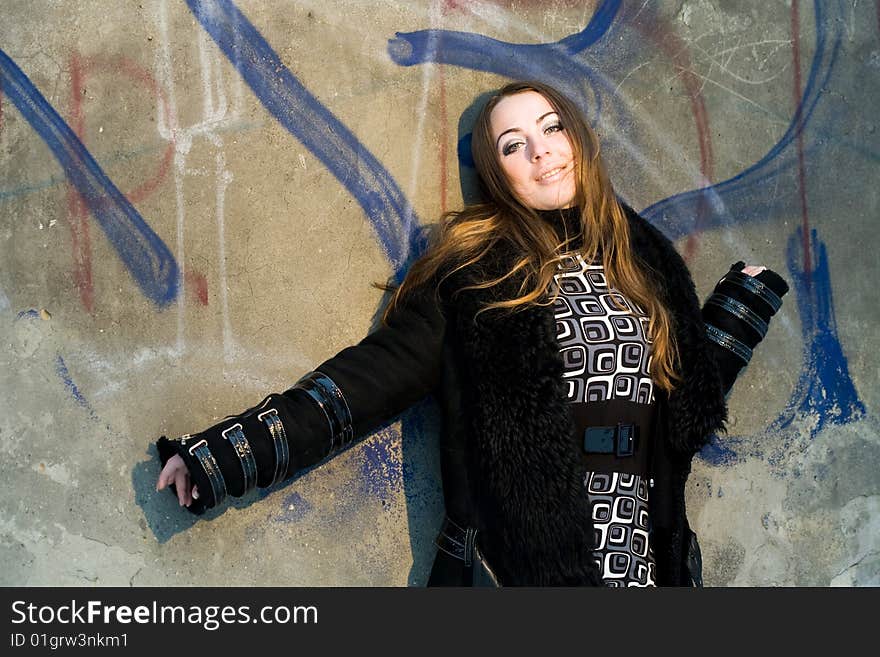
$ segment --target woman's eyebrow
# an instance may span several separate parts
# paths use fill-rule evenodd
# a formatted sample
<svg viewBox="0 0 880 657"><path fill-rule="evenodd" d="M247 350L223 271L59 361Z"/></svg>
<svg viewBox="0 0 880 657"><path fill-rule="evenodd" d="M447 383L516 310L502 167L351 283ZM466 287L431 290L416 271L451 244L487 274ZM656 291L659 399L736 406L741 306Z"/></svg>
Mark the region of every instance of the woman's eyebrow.
<svg viewBox="0 0 880 657"><path fill-rule="evenodd" d="M520 128L516 127L512 127L500 133L496 141L496 149L501 138L505 135L512 132L523 132ZM557 114L556 110L552 110L537 118L535 122L537 124L544 120L548 116L552 114Z"/></svg>

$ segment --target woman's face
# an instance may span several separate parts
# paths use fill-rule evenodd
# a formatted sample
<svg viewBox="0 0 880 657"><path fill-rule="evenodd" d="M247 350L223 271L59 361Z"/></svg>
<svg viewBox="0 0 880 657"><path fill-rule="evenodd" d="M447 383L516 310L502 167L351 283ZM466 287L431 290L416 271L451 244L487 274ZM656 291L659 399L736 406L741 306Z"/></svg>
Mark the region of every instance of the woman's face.
<svg viewBox="0 0 880 657"><path fill-rule="evenodd" d="M536 210L549 210L571 206L576 192L573 154L571 144L557 114L547 100L537 92L528 91L503 98L494 108L490 116L491 135L495 145L498 160L514 194L523 204Z"/></svg>

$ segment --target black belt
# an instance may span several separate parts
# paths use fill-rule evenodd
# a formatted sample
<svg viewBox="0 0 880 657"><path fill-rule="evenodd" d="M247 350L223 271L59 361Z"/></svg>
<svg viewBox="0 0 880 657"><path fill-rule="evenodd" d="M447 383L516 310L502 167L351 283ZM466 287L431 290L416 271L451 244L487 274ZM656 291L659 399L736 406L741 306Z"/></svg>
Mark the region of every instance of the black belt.
<svg viewBox="0 0 880 657"><path fill-rule="evenodd" d="M614 426L601 426L587 427L584 431L584 450L589 453L608 454L614 454L618 457L626 457L634 455L635 449L638 425L618 423Z"/></svg>
<svg viewBox="0 0 880 657"><path fill-rule="evenodd" d="M500 587L501 583L497 575L485 558L476 542L477 529L471 527L463 528L446 516L439 534L435 540L438 549L464 562L464 566L471 569L469 585L476 587Z"/></svg>
<svg viewBox="0 0 880 657"><path fill-rule="evenodd" d="M764 302L771 310L771 315L779 311L782 305L782 300L768 285L756 278L742 272L730 271L717 282L716 286L726 281L745 289L754 294Z"/></svg>
<svg viewBox="0 0 880 657"><path fill-rule="evenodd" d="M284 426L275 407L264 411L257 416L259 420L263 422L272 438L275 451L275 469L270 485L274 485L285 478L289 465L290 459L289 446Z"/></svg>
<svg viewBox="0 0 880 657"><path fill-rule="evenodd" d="M464 562L466 566L472 566L477 529L469 527L464 528L454 522L447 516L437 537L435 543L439 549Z"/></svg>
<svg viewBox="0 0 880 657"><path fill-rule="evenodd" d="M227 494L227 490L224 477L216 460L208 447L207 440L202 439L188 448L189 453L199 461L207 476L212 490L215 506L219 505L225 498ZM186 439L190 436L184 436L183 444L186 445Z"/></svg>
<svg viewBox="0 0 880 657"><path fill-rule="evenodd" d="M711 324L706 324L707 337L713 342L730 351L740 358L746 365L750 362L754 351L745 343L739 340L732 335L718 328Z"/></svg>
<svg viewBox="0 0 880 657"><path fill-rule="evenodd" d="M291 389L300 389L309 395L322 411L328 424L330 439L328 454L332 454L348 446L352 441L354 437L352 416L346 400L341 390L330 377L316 370L311 372L299 380Z"/></svg>
<svg viewBox="0 0 880 657"><path fill-rule="evenodd" d="M227 439L234 448L242 468L244 480L244 491L247 492L256 485L257 477L257 465L249 443L243 431L243 427L241 423L237 423L221 432L222 436Z"/></svg>

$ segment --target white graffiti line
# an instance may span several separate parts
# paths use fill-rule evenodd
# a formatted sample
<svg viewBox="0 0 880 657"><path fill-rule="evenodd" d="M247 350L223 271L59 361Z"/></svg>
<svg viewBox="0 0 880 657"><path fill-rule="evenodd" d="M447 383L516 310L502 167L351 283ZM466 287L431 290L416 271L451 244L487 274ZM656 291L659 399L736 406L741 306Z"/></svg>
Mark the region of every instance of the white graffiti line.
<svg viewBox="0 0 880 657"><path fill-rule="evenodd" d="M630 77L637 71L647 65L653 63L653 60L647 60L636 66L626 74L616 86L614 91L614 95L617 95L623 85L627 80Z"/></svg>
<svg viewBox="0 0 880 657"><path fill-rule="evenodd" d="M458 8L479 19L482 23L490 26L495 29L498 35L506 41L521 41L528 39L540 45L555 40L555 38L540 30L535 28L528 20L519 18L511 9L503 9L496 4L483 2L469 2ZM517 36L512 32L518 29L525 37ZM481 25L477 32L486 33Z"/></svg>
<svg viewBox="0 0 880 657"><path fill-rule="evenodd" d="M233 174L226 168L225 155L221 149L216 155L216 217L218 232L219 285L223 324L223 345L225 362L230 363L233 359L233 349L234 343L229 312L227 288L226 254L225 243L225 195L227 187L233 179Z"/></svg>
<svg viewBox="0 0 880 657"><path fill-rule="evenodd" d="M768 84L787 71L790 65L789 61L785 62L778 71L768 77L757 80L751 80L736 73L729 68L730 61L736 51L754 45L760 45L767 42L757 42L754 44L744 44L729 48L721 52L730 54L724 63L715 58L719 53L710 53L706 50L695 43L691 44L693 49L703 55L710 62L710 66L717 66L719 70L741 83L755 86ZM779 46L763 61L765 62L782 47ZM790 44L790 41L785 42Z"/></svg>
<svg viewBox="0 0 880 657"><path fill-rule="evenodd" d="M237 117L242 116L244 104L244 81L242 75L233 75L233 87L234 95L232 115ZM234 57L234 64L236 71L240 70L238 54L242 49L239 44L240 40L240 33L236 30L235 35L236 47Z"/></svg>
<svg viewBox="0 0 880 657"><path fill-rule="evenodd" d="M217 124L223 122L227 114L227 104L223 82L222 63L218 50L204 30L199 29L197 41L203 90L203 121L197 126L201 129L209 127L213 130Z"/></svg>
<svg viewBox="0 0 880 657"><path fill-rule="evenodd" d="M196 41L202 86L202 117L192 124L182 128L177 122L176 99L168 26L167 0L160 0L158 10L161 39L160 54L157 58L157 76L167 88L172 116L159 122L160 132L167 138L175 138L175 190L176 194L178 254L181 278L180 289L184 288L184 240L186 220L184 197L184 181L187 176L202 174L187 168L186 163L195 138L202 137L218 149L215 158L215 217L218 229L219 286L222 311L224 355L227 362L232 358L234 343L228 307L225 235L225 197L227 188L234 176L226 167L223 141L219 133L233 126L239 121L244 103L243 83L240 76L233 75L233 104L230 109L226 94L226 81L223 74L224 58L202 29L198 28ZM178 351L182 353L185 347L185 323L186 295L182 292L178 298L178 330L177 343Z"/></svg>
<svg viewBox="0 0 880 657"><path fill-rule="evenodd" d="M203 29L197 32L197 40L200 69L202 84L203 116L206 120L210 117L216 117L213 100L211 79L212 69L207 41L208 38Z"/></svg>
<svg viewBox="0 0 880 657"><path fill-rule="evenodd" d="M208 99L204 104L205 112L202 123L197 128L218 150L215 156L215 218L217 223L218 243L219 286L222 316L222 326L224 359L225 363L232 363L235 345L230 319L226 263L227 255L225 244L225 197L227 188L233 179L233 173L227 169L223 141L218 131L224 124L238 119L238 112L240 105L236 107L236 111L229 114L223 72L223 59L218 48L211 42L204 30L199 30L199 52L203 84L203 93L205 98L212 99L212 88L217 102ZM233 76L240 82L240 75Z"/></svg>
<svg viewBox="0 0 880 657"><path fill-rule="evenodd" d="M673 75L667 79L665 84L668 86L672 81L684 74L691 74L699 78L705 83L712 84L755 107L760 110L775 124L788 126L788 121L778 118L778 115L766 107L738 92L705 75L699 73L691 69L687 69L683 67L677 67L679 70Z"/></svg>
<svg viewBox="0 0 880 657"><path fill-rule="evenodd" d="M746 48L752 48L754 54L758 46L774 44L776 47L771 50L771 56L784 47L789 47L793 44L792 39L764 39L759 41L749 42L744 43L740 42L738 45L711 52L711 57L717 57ZM706 33L704 37L712 33ZM699 48L705 52L705 49ZM695 45L692 41L691 45Z"/></svg>
<svg viewBox="0 0 880 657"><path fill-rule="evenodd" d="M650 155L639 145L633 142L631 131L622 128L619 122L614 120L614 116L604 112L598 117L599 125L599 133L610 138L623 149L630 161L635 162L644 170L658 189L663 189L668 182L663 171L656 166L655 155ZM704 187L712 182L705 179L697 163L683 156L684 149L680 143L674 141L668 130L657 122L655 111L640 112L640 123L646 126L664 152L672 155L671 160L678 160L685 169L686 173L697 187ZM616 94L623 105L635 113L642 101L633 97L618 87ZM597 69L594 73L597 79L601 79L601 85L610 88L614 82ZM711 201L714 205L720 202L720 198L712 191Z"/></svg>
<svg viewBox="0 0 880 657"><path fill-rule="evenodd" d="M160 44L157 54L157 78L167 90L171 116L167 117L168 125L161 121L157 122L161 134L164 128L167 134L162 135L167 139L172 139L175 144L174 157L174 171L177 227L176 234L176 249L179 271L177 307L177 351L181 355L185 348L185 297L184 278L186 265L184 247L184 238L185 214L183 192L183 180L185 161L185 154L189 149L191 143L189 138L184 139L177 121L177 107L168 29L167 0L160 0L158 8Z"/></svg>
<svg viewBox="0 0 880 657"><path fill-rule="evenodd" d="M651 1L649 0L645 0L645 1L639 9L632 17L629 21L632 25L636 22L635 21L649 3Z"/></svg>
<svg viewBox="0 0 880 657"><path fill-rule="evenodd" d="M422 89L417 111L418 121L416 132L416 138L411 153L411 174L407 191L407 197L415 200L420 183L419 177L421 154L427 110L429 90L433 81L435 66L423 66L422 71ZM432 30L440 24L440 8L439 1L435 0L430 6L428 22ZM409 233L412 220L412 210L404 220L404 228L405 234ZM436 48L436 41L432 39L429 45L432 57Z"/></svg>

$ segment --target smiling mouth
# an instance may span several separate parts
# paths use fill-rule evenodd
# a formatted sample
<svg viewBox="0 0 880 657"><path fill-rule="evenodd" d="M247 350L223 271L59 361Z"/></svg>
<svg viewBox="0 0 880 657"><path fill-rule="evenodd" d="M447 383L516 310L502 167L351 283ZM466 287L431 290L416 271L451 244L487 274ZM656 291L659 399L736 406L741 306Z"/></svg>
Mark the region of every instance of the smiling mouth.
<svg viewBox="0 0 880 657"><path fill-rule="evenodd" d="M552 169L540 175L536 180L539 182L545 182L550 180L556 177L565 171L566 166L561 166Z"/></svg>

